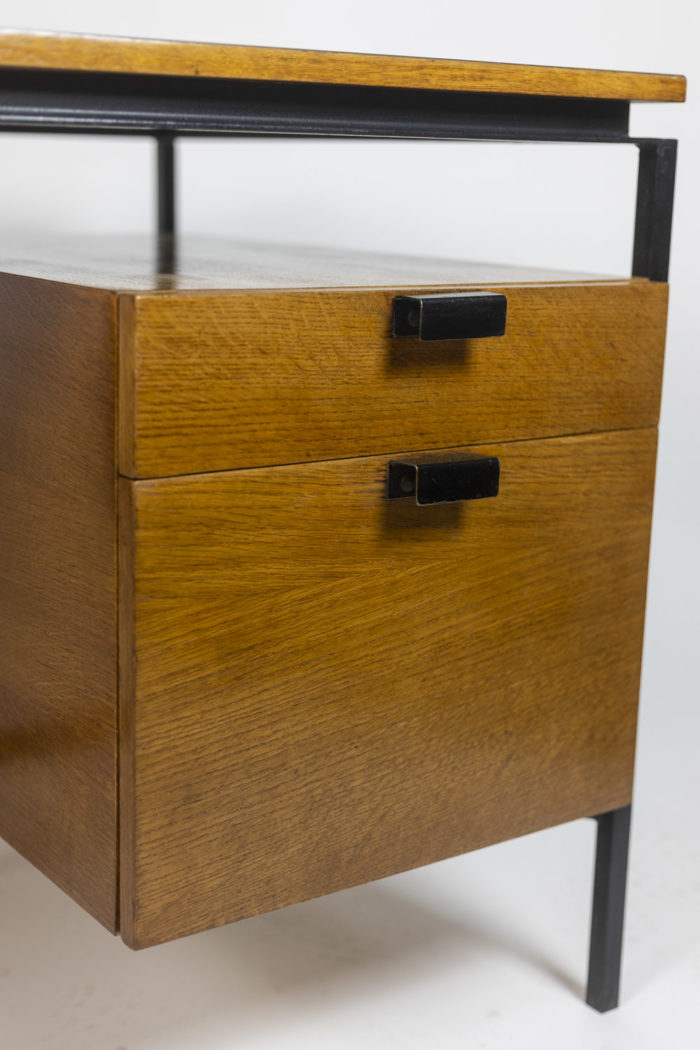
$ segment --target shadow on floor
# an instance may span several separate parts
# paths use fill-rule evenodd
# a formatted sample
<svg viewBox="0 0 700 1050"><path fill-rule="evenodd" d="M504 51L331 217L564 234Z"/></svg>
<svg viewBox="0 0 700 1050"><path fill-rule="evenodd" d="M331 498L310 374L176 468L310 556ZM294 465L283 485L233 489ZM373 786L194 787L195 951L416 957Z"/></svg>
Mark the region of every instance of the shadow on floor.
<svg viewBox="0 0 700 1050"><path fill-rule="evenodd" d="M498 899L499 887L459 880L459 909L455 910L455 872L426 869L339 893L135 954L107 933L13 851L0 847L0 1012L6 1032L2 1045L32 1050L37 1046L75 1050L118 1050L123 1047L191 1045L177 1042L189 1031L192 1046L205 1047L202 1026L222 1026L242 1039L312 1015L320 1008L360 1010L377 989L416 987L456 969L462 982L465 1010L469 1009L471 974L476 982L485 960L504 953L551 977L579 997L584 993L579 983L557 967L538 944L509 921L508 908ZM463 857L447 864L465 863Z"/></svg>

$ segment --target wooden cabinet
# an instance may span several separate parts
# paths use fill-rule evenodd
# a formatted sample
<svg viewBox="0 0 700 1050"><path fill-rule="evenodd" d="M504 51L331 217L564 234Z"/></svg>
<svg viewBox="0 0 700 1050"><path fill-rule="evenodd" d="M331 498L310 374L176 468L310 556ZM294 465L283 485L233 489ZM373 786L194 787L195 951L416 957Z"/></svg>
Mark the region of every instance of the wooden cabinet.
<svg viewBox="0 0 700 1050"><path fill-rule="evenodd" d="M331 57L246 49L7 36L0 37L0 60L33 76L0 121L28 128L35 117L119 132L140 127L152 96L138 91L143 73L174 107L165 132L151 112L149 127L160 137L161 238L60 239L6 253L0 280L0 498L0 830L13 845L133 948L151 945L580 817L600 816L601 828L588 999L600 1010L616 1003L664 333L673 164L672 143L643 144L632 279L176 237L172 228L172 133L219 121L226 133L285 119L299 133L318 120L356 134L399 134L404 121L421 135L489 136L627 141L624 120L630 98L681 98L681 79L572 71L349 56L340 83ZM476 291L506 296L505 334L432 340L396 334L396 300ZM473 500L444 495L423 506L411 482L388 488L391 462L474 460L499 461L500 480ZM67 109L61 75L68 68L84 108ZM125 98L121 109L97 92L104 75ZM196 59L198 110L183 104ZM278 89L285 69L295 106Z"/></svg>
<svg viewBox="0 0 700 1050"><path fill-rule="evenodd" d="M472 263L467 286L439 282L428 259L411 282L386 291L324 287L322 252L297 280L316 289L123 290L111 269L122 253L148 258L149 242L82 247L90 282L78 288L35 264L37 275L0 277L4 355L2 468L6 486L3 544L4 685L19 729L17 758L0 777L17 844L133 946L154 943L561 822L625 805L631 798L637 696L667 288L651 281L551 280L501 267L497 286ZM441 287L498 289L508 300L503 337L431 342L391 336L392 300ZM387 500L388 463L418 453L442 457L475 452L501 461L500 491L495 498L418 507L414 498ZM236 244L193 241L192 258L230 260L235 274ZM392 266L392 261L367 255L364 274ZM66 258L80 258L80 243L66 242ZM352 281L337 258L335 281ZM117 855L122 889L117 910Z"/></svg>

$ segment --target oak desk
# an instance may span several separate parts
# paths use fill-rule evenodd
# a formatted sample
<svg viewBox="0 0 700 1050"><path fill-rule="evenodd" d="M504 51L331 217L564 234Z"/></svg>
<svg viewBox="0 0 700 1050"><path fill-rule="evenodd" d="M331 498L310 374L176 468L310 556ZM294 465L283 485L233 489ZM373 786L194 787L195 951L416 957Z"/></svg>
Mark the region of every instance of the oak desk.
<svg viewBox="0 0 700 1050"><path fill-rule="evenodd" d="M682 101L681 77L237 47L0 33L0 129L154 134L158 144L159 234L151 238L62 239L4 249L0 279L0 693L0 828L5 838L129 945L142 947L584 816L599 818L588 1001L602 1011L617 1002L648 548L665 325L675 142L628 138L630 100ZM641 151L632 278L619 279L445 261L190 239L175 233L175 138L203 133L630 142Z"/></svg>

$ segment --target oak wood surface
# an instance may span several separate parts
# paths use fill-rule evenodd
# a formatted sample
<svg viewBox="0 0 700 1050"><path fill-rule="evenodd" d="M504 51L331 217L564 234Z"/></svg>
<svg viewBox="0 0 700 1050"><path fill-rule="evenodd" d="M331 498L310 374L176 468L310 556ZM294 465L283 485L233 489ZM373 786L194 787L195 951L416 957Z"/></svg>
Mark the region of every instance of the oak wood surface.
<svg viewBox="0 0 700 1050"><path fill-rule="evenodd" d="M609 283L509 286L481 282L477 286L505 291L509 302L505 337L423 344L414 338L391 338L392 298L416 287L302 292L120 297L124 335L121 384L120 471L130 477L162 476L481 442L655 425L658 417L668 287L640 280Z"/></svg>
<svg viewBox="0 0 700 1050"><path fill-rule="evenodd" d="M2 275L0 282L0 834L113 932L117 924L117 816L116 761L117 742L115 372L116 300L108 293Z"/></svg>
<svg viewBox="0 0 700 1050"><path fill-rule="evenodd" d="M537 283L626 280L604 275L490 263L311 246L238 241L221 237L177 235L174 272L162 272L160 263L169 253L156 236L122 235L76 235L54 234L3 238L0 267L6 272L118 291L161 292L198 291L205 294L214 290L295 290L317 288L391 288L397 285L439 287L464 283Z"/></svg>
<svg viewBox="0 0 700 1050"><path fill-rule="evenodd" d="M653 429L482 446L501 458L501 493L494 499L425 508L384 498L386 456L121 484L122 717L122 936L137 948L386 875L570 819L624 805L630 801L656 435Z"/></svg>
<svg viewBox="0 0 700 1050"><path fill-rule="evenodd" d="M675 75L523 65L444 59L330 52L232 45L5 30L0 33L0 65L8 67L53 69L342 84L592 98L661 101L682 101L685 97L685 77Z"/></svg>

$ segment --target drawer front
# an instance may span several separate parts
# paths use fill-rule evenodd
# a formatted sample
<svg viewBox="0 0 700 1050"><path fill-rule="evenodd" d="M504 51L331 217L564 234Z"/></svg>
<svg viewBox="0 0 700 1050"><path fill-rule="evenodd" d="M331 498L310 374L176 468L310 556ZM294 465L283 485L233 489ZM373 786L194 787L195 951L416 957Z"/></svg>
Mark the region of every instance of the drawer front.
<svg viewBox="0 0 700 1050"><path fill-rule="evenodd" d="M603 283L492 287L508 296L507 328L504 337L429 342L391 335L392 301L408 289L257 292L121 297L120 465L123 475L143 478L430 448L656 425L658 414L668 287L640 280Z"/></svg>
<svg viewBox="0 0 700 1050"><path fill-rule="evenodd" d="M375 457L121 484L121 719L122 935L132 946L144 946L397 872L553 824L626 804L630 801L656 435L649 429L488 446L501 463L501 491L495 498L428 506L386 497L387 458Z"/></svg>

